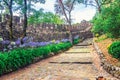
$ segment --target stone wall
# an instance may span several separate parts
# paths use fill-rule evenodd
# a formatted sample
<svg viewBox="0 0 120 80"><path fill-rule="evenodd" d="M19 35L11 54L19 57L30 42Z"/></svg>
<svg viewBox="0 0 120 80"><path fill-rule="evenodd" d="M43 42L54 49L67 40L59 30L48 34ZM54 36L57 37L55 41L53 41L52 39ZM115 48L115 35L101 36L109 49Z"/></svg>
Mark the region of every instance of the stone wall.
<svg viewBox="0 0 120 80"><path fill-rule="evenodd" d="M69 38L69 34L68 31L71 31L73 35L73 36L80 35L81 37L85 37L87 35L84 35L88 33L85 31L84 30L90 26L91 26L90 22L84 21L82 22L81 23L76 25L72 25L71 27L68 25L59 25L55 24L43 23L28 25L27 30L27 36L32 37L34 37L35 40L44 41L52 40L53 39L57 40L65 38ZM6 14L7 15L0 15L0 38L1 36L4 40L8 40L10 39L9 34L10 34L9 29L9 18L10 16ZM23 19L21 19L21 18L17 16L13 16L13 32L14 36L13 34L14 40L15 40L22 37L23 33ZM2 18L3 16L3 20ZM82 32L83 31L85 32Z"/></svg>
<svg viewBox="0 0 120 80"><path fill-rule="evenodd" d="M106 59L102 52L99 48L95 42L94 41L93 45L101 60L101 66L109 73L113 76L119 79L120 79L120 67L115 66L109 63Z"/></svg>

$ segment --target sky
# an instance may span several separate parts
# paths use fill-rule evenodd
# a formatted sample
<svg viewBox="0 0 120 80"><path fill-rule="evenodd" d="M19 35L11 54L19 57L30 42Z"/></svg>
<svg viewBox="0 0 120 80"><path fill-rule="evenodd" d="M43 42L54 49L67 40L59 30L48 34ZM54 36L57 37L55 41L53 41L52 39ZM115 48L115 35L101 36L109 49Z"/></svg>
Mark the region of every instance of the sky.
<svg viewBox="0 0 120 80"><path fill-rule="evenodd" d="M79 23L83 20L87 20L88 21L92 19L96 12L96 11L95 7L90 6L86 7L84 6L86 5L80 4L79 4L75 6L74 10L73 10L71 15L72 15L73 22L75 23ZM35 4L37 10L38 9L43 8L45 12L50 12L48 11L55 13L54 10L54 6L55 0L46 0L46 3L44 4L38 4L40 3Z"/></svg>

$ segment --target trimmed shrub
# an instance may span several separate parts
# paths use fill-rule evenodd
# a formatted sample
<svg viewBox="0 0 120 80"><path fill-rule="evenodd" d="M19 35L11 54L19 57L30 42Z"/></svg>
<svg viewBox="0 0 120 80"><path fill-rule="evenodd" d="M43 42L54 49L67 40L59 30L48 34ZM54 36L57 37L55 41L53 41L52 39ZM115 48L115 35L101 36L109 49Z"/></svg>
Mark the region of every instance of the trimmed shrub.
<svg viewBox="0 0 120 80"><path fill-rule="evenodd" d="M80 40L78 39L74 39L73 42L73 44L75 44L79 43Z"/></svg>
<svg viewBox="0 0 120 80"><path fill-rule="evenodd" d="M49 54L51 50L50 50L49 46L45 46L43 47L42 48L42 54L44 58L48 57Z"/></svg>
<svg viewBox="0 0 120 80"><path fill-rule="evenodd" d="M110 54L115 58L120 59L120 41L115 41L117 42L113 42L108 49L109 54Z"/></svg>
<svg viewBox="0 0 120 80"><path fill-rule="evenodd" d="M72 46L70 42L64 42L66 43L62 43L49 45L51 52L57 53L58 51L62 50L66 50L70 48Z"/></svg>
<svg viewBox="0 0 120 80"><path fill-rule="evenodd" d="M51 44L53 45L49 45L49 47L51 51L51 52L56 53L60 50L58 46L58 44Z"/></svg>
<svg viewBox="0 0 120 80"><path fill-rule="evenodd" d="M0 75L6 71L5 61L6 57L6 54L1 54L0 52Z"/></svg>

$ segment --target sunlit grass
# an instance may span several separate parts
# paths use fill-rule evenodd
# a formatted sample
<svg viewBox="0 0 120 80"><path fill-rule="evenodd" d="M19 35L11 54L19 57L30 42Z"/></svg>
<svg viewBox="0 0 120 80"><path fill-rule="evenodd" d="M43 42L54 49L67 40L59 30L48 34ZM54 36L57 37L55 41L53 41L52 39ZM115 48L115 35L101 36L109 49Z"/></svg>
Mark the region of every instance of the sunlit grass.
<svg viewBox="0 0 120 80"><path fill-rule="evenodd" d="M94 40L96 42L100 42L108 38L106 35L102 35L98 37L95 37Z"/></svg>

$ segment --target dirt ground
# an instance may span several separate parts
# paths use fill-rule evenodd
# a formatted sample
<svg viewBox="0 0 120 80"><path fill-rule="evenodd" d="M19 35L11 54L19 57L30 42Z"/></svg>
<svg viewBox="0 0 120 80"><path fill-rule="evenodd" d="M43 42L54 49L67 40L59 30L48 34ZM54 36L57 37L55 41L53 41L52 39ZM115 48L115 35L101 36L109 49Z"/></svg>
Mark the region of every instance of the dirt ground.
<svg viewBox="0 0 120 80"><path fill-rule="evenodd" d="M106 58L108 62L112 64L120 67L120 61L119 61L111 56L108 52L108 49L107 49L113 41L110 39L105 39L105 40L98 42L97 43L97 44L99 47L101 51L102 51Z"/></svg>

